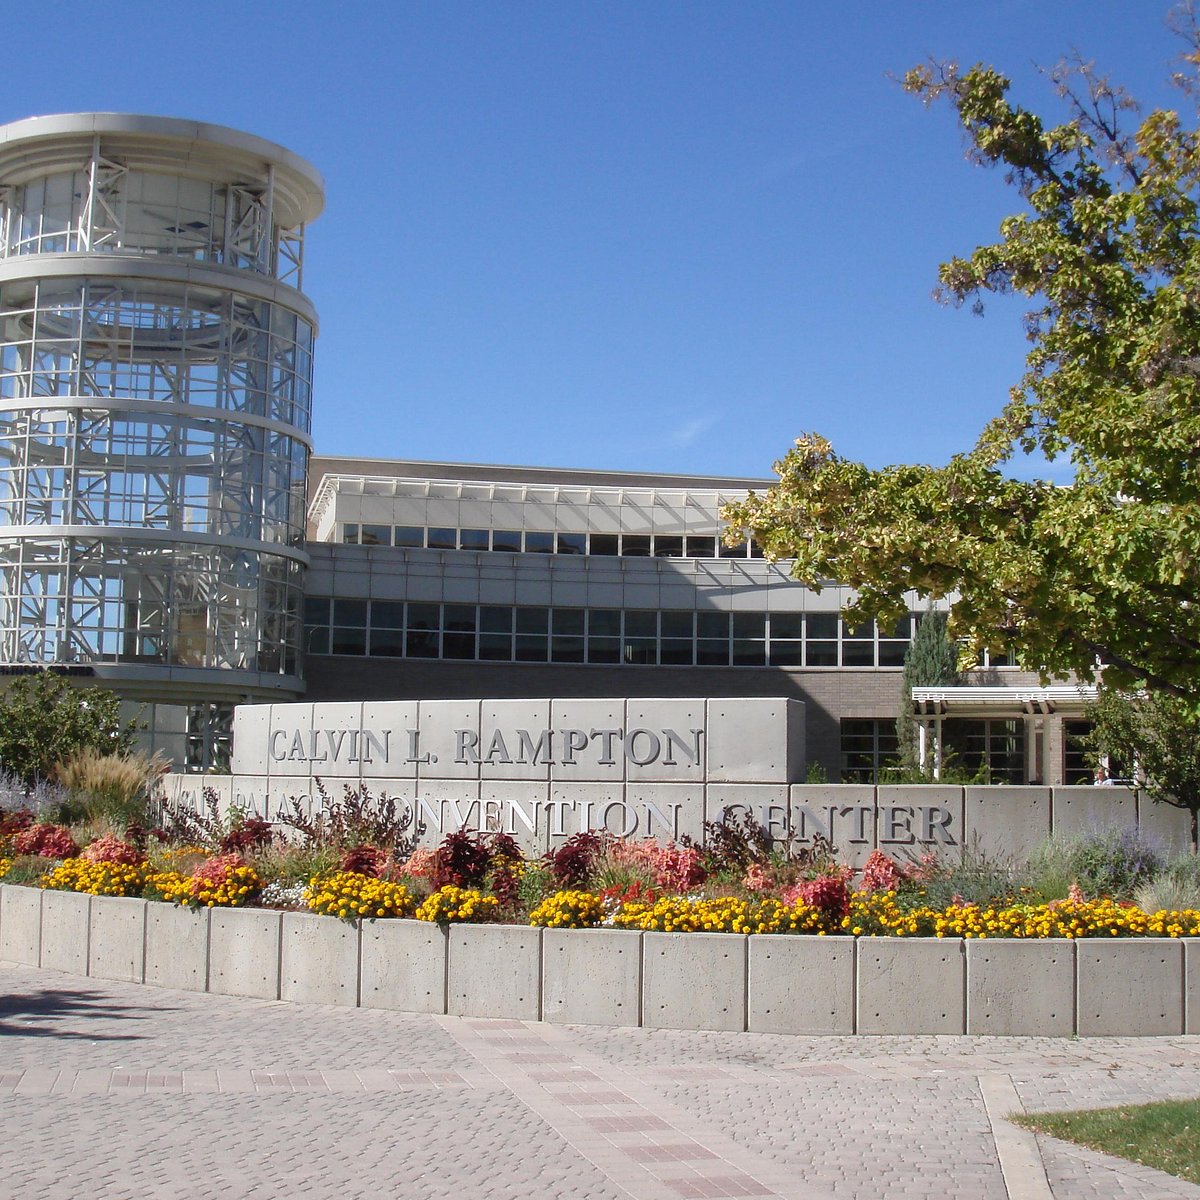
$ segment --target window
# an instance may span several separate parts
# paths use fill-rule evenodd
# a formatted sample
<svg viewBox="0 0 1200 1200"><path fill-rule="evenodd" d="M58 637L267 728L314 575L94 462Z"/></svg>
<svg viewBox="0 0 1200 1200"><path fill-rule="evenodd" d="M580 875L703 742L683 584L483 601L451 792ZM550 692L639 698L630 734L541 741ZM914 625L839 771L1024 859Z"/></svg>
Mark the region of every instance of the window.
<svg viewBox="0 0 1200 1200"><path fill-rule="evenodd" d="M587 534L582 533L557 533L556 538L556 553L562 554L583 555L586 551Z"/></svg>
<svg viewBox="0 0 1200 1200"><path fill-rule="evenodd" d="M589 553L598 556L617 556L620 552L620 534L606 534L592 533L589 540Z"/></svg>
<svg viewBox="0 0 1200 1200"><path fill-rule="evenodd" d="M555 534L551 532L535 531L526 531L525 536L525 552L530 553L553 553L555 548Z"/></svg>
<svg viewBox="0 0 1200 1200"><path fill-rule="evenodd" d="M840 723L841 783L878 783L881 769L898 757L898 741L894 717L882 718L843 718Z"/></svg>
<svg viewBox="0 0 1200 1200"><path fill-rule="evenodd" d="M459 533L459 547L464 550L488 551L490 542L490 535L488 529L461 529Z"/></svg>
<svg viewBox="0 0 1200 1200"><path fill-rule="evenodd" d="M520 531L504 530L492 530L492 550L500 552L520 553L522 549L522 535Z"/></svg>

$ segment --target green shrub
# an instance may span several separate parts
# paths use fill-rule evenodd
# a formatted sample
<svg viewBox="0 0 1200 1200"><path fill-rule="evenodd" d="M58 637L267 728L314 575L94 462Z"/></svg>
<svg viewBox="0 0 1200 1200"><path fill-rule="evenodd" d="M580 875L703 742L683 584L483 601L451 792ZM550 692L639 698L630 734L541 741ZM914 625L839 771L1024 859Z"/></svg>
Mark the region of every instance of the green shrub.
<svg viewBox="0 0 1200 1200"><path fill-rule="evenodd" d="M1161 873L1165 865L1161 854L1155 846L1132 829L1111 828L1069 837L1050 837L1031 857L1029 865L1029 885L1044 900L1063 898L1071 884L1077 884L1088 898L1107 896L1117 899L1129 899L1137 888Z"/></svg>

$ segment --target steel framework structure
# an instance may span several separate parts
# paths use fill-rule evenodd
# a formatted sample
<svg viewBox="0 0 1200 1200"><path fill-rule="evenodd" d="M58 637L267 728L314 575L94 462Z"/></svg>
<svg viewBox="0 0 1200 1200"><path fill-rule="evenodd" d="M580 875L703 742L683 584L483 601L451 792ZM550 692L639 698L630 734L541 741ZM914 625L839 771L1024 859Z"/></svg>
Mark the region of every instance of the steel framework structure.
<svg viewBox="0 0 1200 1200"><path fill-rule="evenodd" d="M305 510L316 312L301 291L304 230L323 207L323 183L314 168L281 147L232 130L173 119L107 114L40 117L0 127L0 665L87 664L128 697L182 705L299 696Z"/></svg>

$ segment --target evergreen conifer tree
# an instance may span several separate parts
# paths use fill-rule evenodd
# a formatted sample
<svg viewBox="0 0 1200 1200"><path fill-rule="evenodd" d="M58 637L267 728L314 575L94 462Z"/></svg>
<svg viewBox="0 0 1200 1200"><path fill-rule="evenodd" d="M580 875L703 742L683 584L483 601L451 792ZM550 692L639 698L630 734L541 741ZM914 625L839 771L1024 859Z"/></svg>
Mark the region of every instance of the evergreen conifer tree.
<svg viewBox="0 0 1200 1200"><path fill-rule="evenodd" d="M918 766L916 750L916 725L912 711L911 688L944 685L957 685L961 680L958 664L958 650L948 631L948 613L930 609L920 619L917 630L905 654L902 682L902 696L896 724L900 762L902 771L916 770Z"/></svg>

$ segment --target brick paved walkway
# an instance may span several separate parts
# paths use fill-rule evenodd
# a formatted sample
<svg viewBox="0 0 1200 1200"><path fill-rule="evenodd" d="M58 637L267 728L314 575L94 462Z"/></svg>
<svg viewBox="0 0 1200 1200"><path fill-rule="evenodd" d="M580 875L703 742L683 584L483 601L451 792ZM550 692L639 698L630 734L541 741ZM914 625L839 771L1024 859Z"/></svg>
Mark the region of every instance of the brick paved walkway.
<svg viewBox="0 0 1200 1200"><path fill-rule="evenodd" d="M1200 1188L1119 1160L1015 1132L995 1110L1013 1092L1028 1109L1059 1109L1200 1095L1200 1038L1141 1039L819 1038L605 1029L419 1016L266 1002L144 988L0 965L0 1195L42 1200L167 1198L171 1200L396 1197L412 1200L582 1197L592 1200L682 1200L711 1197L877 1200L899 1196L1010 1200L1200 1199Z"/></svg>

